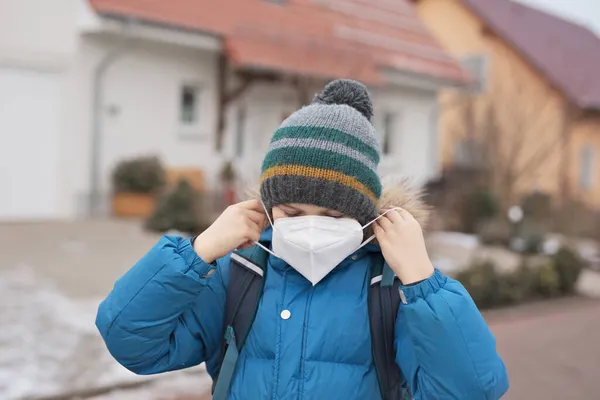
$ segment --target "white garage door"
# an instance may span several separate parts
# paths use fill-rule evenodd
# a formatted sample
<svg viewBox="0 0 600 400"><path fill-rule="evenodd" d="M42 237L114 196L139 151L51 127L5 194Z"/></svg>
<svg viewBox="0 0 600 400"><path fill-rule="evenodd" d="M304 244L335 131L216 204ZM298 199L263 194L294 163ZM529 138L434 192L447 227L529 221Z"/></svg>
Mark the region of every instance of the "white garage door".
<svg viewBox="0 0 600 400"><path fill-rule="evenodd" d="M32 70L0 67L0 220L21 220L51 218L57 217L58 156L59 142L59 115L60 110L59 87L60 74L39 72Z"/></svg>

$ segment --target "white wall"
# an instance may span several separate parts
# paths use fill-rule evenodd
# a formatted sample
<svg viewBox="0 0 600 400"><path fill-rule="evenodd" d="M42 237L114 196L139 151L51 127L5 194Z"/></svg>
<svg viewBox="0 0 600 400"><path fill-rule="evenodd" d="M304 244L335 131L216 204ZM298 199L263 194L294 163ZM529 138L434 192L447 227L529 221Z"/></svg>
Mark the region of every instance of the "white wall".
<svg viewBox="0 0 600 400"><path fill-rule="evenodd" d="M33 218L43 219L54 218L58 210L58 169L61 105L60 99L61 77L60 73L38 71L31 69L3 67L0 64L0 220L17 220Z"/></svg>
<svg viewBox="0 0 600 400"><path fill-rule="evenodd" d="M380 175L398 175L405 176L411 179L418 185L423 184L440 173L437 126L437 97L435 92L398 87L372 90L374 108L376 115L385 111L397 114L397 122L394 128L393 146L391 154L383 157L380 167Z"/></svg>
<svg viewBox="0 0 600 400"><path fill-rule="evenodd" d="M410 177L418 186L440 173L436 112L437 98L435 91L426 91L395 86L393 87L371 89L376 114L374 121L384 112L393 112L397 117L392 140L393 144L392 153L383 157L379 171L381 175L398 175ZM298 109L298 101L294 92L289 86L277 85L258 85L249 90L231 109L228 116L227 136L228 140L227 154L234 159L246 181L256 181L260 172L260 164L266 152L270 138L282 121L283 116ZM238 106L246 107L246 123L244 129L244 155L240 158L234 157L236 130L237 125L236 116ZM376 122L376 128L381 128Z"/></svg>
<svg viewBox="0 0 600 400"><path fill-rule="evenodd" d="M285 116L298 109L298 100L292 88L283 84L263 84L254 85L237 100L230 108L228 115L226 132L227 136L225 153L226 158L234 160L244 182L250 186L259 181L261 163L268 148L270 139L283 120ZM243 136L243 150L240 158L235 154L238 124L237 114L240 107L245 109L246 119L241 132Z"/></svg>
<svg viewBox="0 0 600 400"><path fill-rule="evenodd" d="M2 219L26 218L28 213L33 218L57 217L62 213L60 175L61 143L69 126L68 116L64 111L67 103L66 90L69 84L69 71L76 48L76 16L77 2L72 0L37 1L33 0L3 0L0 5L0 67L2 78L0 86L4 103L0 112L0 128L5 152L13 167L9 170L2 171L5 183L10 180L10 185L4 184L2 190L10 191L10 197L4 197L5 203L10 201L12 206L5 204L1 206ZM35 201L24 185L14 186L21 181L32 186L39 185Z"/></svg>
<svg viewBox="0 0 600 400"><path fill-rule="evenodd" d="M209 175L219 167L214 149L214 135L216 128L217 101L216 80L216 54L197 49L152 43L139 40L125 41L116 37L100 38L88 35L81 40L72 74L70 93L72 109L77 111L72 114L71 139L67 144L66 160L63 166L64 185L68 194L63 199L64 209L85 213L87 197L90 191L90 142L92 127L93 76L96 67L111 49L124 45L124 50L108 69L103 82L104 95L101 155L102 192L108 197L110 190L110 175L116 163L125 158L154 154L159 155L168 167L201 167ZM193 133L202 133L201 137L191 139L182 137L179 121L180 85L189 82L199 84L203 88L200 106L201 130Z"/></svg>
<svg viewBox="0 0 600 400"><path fill-rule="evenodd" d="M8 57L12 59L37 60L55 63L64 58L69 58L73 52L76 45L75 26L76 21L77 0L54 0L50 1L28 0L3 0L0 4L0 56Z"/></svg>

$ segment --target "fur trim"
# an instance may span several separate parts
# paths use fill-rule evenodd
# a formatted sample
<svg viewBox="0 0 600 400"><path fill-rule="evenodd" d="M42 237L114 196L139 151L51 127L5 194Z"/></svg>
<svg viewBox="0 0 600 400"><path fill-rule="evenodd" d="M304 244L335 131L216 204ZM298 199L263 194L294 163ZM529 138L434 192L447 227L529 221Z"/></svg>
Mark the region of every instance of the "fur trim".
<svg viewBox="0 0 600 400"><path fill-rule="evenodd" d="M424 229L427 225L432 208L423 202L424 191L418 188L407 178L389 176L382 178L383 189L381 198L379 204L379 208L380 212L396 207L401 207L410 213L419 223ZM260 199L260 193L257 188L253 188L246 191L246 197L249 199Z"/></svg>
<svg viewBox="0 0 600 400"><path fill-rule="evenodd" d="M379 207L380 212L396 207L400 207L406 210L416 219L424 229L427 225L431 212L431 207L424 202L423 197L425 192L412 183L410 179L394 177L389 176L382 179L383 189Z"/></svg>

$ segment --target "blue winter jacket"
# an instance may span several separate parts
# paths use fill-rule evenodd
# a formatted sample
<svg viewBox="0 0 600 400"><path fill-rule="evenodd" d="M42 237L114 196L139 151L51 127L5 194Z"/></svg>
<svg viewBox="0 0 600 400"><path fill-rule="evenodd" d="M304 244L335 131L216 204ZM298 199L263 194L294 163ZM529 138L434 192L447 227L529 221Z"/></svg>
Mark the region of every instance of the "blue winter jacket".
<svg viewBox="0 0 600 400"><path fill-rule="evenodd" d="M372 356L367 300L370 276L368 268L370 254L379 249L371 244L353 254L315 286L280 259L270 256L264 291L257 315L237 364L228 399L233 400L277 399L282 400L378 400L381 396ZM230 268L229 255L212 264L204 263L194 250L189 239L165 235L158 244L116 283L113 290L99 308L96 323L111 354L125 367L138 374L153 374L185 368L206 362L208 372L215 378L223 339L223 315ZM396 321L396 361L407 379L414 399L496 400L508 390L507 372L495 349L495 340L471 298L460 283L436 271L432 277L415 285L401 287L407 304L401 304ZM263 233L263 240L270 240L270 231Z"/></svg>

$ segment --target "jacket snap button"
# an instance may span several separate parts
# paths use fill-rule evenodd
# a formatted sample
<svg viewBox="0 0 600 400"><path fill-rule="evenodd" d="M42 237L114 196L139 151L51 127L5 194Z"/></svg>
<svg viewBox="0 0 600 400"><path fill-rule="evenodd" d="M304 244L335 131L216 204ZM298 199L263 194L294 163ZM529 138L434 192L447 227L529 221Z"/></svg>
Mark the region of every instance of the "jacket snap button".
<svg viewBox="0 0 600 400"><path fill-rule="evenodd" d="M283 320L287 320L291 317L291 313L288 309L281 311L280 316Z"/></svg>
<svg viewBox="0 0 600 400"><path fill-rule="evenodd" d="M355 254L351 256L352 261L353 260L357 260L358 256L358 254Z"/></svg>

